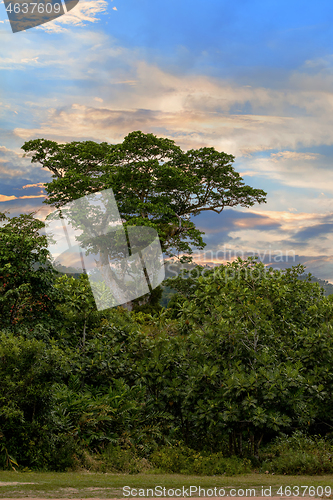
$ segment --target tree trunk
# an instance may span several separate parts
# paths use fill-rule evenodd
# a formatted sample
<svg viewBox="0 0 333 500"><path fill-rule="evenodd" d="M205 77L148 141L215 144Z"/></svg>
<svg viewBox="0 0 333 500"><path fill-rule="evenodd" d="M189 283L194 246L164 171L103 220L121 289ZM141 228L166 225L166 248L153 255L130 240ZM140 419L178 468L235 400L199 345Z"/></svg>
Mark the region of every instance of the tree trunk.
<svg viewBox="0 0 333 500"><path fill-rule="evenodd" d="M233 454L233 437L231 433L229 435L229 453L231 457Z"/></svg>
<svg viewBox="0 0 333 500"><path fill-rule="evenodd" d="M255 441L255 453L254 455L258 460L259 456L259 448L264 435L264 433L262 433L261 438L260 436L259 440Z"/></svg>
<svg viewBox="0 0 333 500"><path fill-rule="evenodd" d="M242 438L242 433L240 433L238 437L239 446L238 447L239 454L241 457L243 453Z"/></svg>
<svg viewBox="0 0 333 500"><path fill-rule="evenodd" d="M250 446L250 455L253 456L254 456L255 452L254 445L254 436L252 433L249 438Z"/></svg>
<svg viewBox="0 0 333 500"><path fill-rule="evenodd" d="M82 338L83 344L83 348L85 347L86 333L86 315L85 313L84 321L83 336L83 340Z"/></svg>

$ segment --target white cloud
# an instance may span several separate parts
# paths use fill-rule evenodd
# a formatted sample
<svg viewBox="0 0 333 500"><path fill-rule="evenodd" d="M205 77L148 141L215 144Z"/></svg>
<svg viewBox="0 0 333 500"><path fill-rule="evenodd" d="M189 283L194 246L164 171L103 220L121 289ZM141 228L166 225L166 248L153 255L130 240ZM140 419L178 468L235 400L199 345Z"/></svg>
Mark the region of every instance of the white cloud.
<svg viewBox="0 0 333 500"><path fill-rule="evenodd" d="M258 157L244 158L240 159L242 175L248 175L248 173L266 178L271 182L278 181L280 184L291 187L301 189L319 190L326 193L326 198L321 200L327 205L328 203L332 206L331 198L333 193L333 172L331 166L331 159L319 154L301 153L295 153L295 155L283 155L287 152L282 152L280 157L279 153L271 155L270 157ZM318 203L317 194L316 195L316 205ZM301 195L304 201L304 192ZM294 196L297 197L297 191ZM312 209L316 210L313 205Z"/></svg>
<svg viewBox="0 0 333 500"><path fill-rule="evenodd" d="M200 76L176 75L163 70L157 66L147 64L139 52L121 48L109 43L102 43L96 38L85 51L86 63L84 70L71 54L67 55L70 62L69 72L77 77L88 78L95 82L95 90L103 101L103 108L94 108L94 98L79 90L76 96L65 95L61 110L57 107L45 111L41 126L30 130L19 127L15 131L21 138L41 134L57 137L87 138L109 140L120 137L137 128L151 131L164 130L166 136L175 137L180 145L185 148L212 146L237 156L250 157L255 152L281 148L284 152L271 157L271 161L304 160L315 160L313 153L299 154L291 151L301 146L306 147L333 143L332 129L333 94L299 89L279 90L232 85L221 79ZM229 113L235 106L240 109L250 102L253 114ZM298 114L293 111L296 107L300 110Z"/></svg>
<svg viewBox="0 0 333 500"><path fill-rule="evenodd" d="M66 30L65 26L73 25L76 26L86 26L86 23L94 23L101 20L100 19L99 15L105 13L107 9L108 3L106 0L80 0L78 4L70 11L64 15L54 20L37 27L36 29L41 29L48 32L54 32L58 33Z"/></svg>
<svg viewBox="0 0 333 500"><path fill-rule="evenodd" d="M8 55L10 63L23 67L21 63L42 65L48 70L57 72L62 81L74 81L85 80L85 86L79 84L59 97L50 90L49 95L29 104L35 116L38 110L39 120L31 126L18 125L15 129L16 136L25 140L32 138L43 137L63 142L90 139L98 141L119 142L132 130L139 130L174 139L183 149L211 146L236 156L235 168L245 176L260 177L295 189L292 200L283 189L268 193L268 204L258 207L260 213L272 210L280 213L281 207L290 207L286 213L294 215L311 211L315 213L333 211L333 175L330 159L310 151L300 152L294 151L300 147L307 148L324 144L333 144L332 127L333 94L326 87L328 82L333 83L333 79L328 75L320 75L323 89L317 90L315 76L307 75L304 81L294 73L291 77L291 87L278 90L232 84L222 79L191 75L176 74L146 62L142 53L136 49L125 49L102 33L83 31L74 35L67 32L63 48L54 47L46 41L44 45L32 45L28 48L14 47ZM258 158L254 153L272 150L281 151ZM253 113L242 114L248 103ZM326 194L318 199L316 188ZM84 62L79 56L83 50L85 55ZM310 190L306 197L301 189ZM66 56L64 49L72 47ZM27 104L22 101L21 106L26 108Z"/></svg>
<svg viewBox="0 0 333 500"><path fill-rule="evenodd" d="M320 157L321 155L313 153L301 153L293 151L282 151L282 152L271 154L270 157L273 161L277 162L281 160L290 160L288 159L295 160L314 160Z"/></svg>
<svg viewBox="0 0 333 500"><path fill-rule="evenodd" d="M5 147L6 146L0 146L0 176L4 179L12 179L18 176L22 176L25 171L25 169L30 167L28 160L22 158L22 154L20 154L15 151Z"/></svg>
<svg viewBox="0 0 333 500"><path fill-rule="evenodd" d="M21 59L21 61L20 62L24 64L34 63L38 63L38 56L33 58L29 58Z"/></svg>
<svg viewBox="0 0 333 500"><path fill-rule="evenodd" d="M228 232L228 248L235 254L236 251L245 253L249 252L256 253L265 251L278 252L286 255L288 251L290 255L306 255L310 257L315 257L319 255L332 255L333 239L333 233L328 230L318 237L315 232L311 232L316 226L333 222L333 211L329 214L293 213L286 211L279 210L275 211L268 210L262 211L252 209L246 212L247 217L240 220L235 229ZM261 230L256 229L259 223L258 219L249 217L250 214L265 215L264 225L260 220ZM308 229L309 233L306 238L298 240L296 236L299 231ZM222 251L223 245L219 243L214 246L207 245L207 249L217 252L218 250ZM221 233L221 241L226 235Z"/></svg>

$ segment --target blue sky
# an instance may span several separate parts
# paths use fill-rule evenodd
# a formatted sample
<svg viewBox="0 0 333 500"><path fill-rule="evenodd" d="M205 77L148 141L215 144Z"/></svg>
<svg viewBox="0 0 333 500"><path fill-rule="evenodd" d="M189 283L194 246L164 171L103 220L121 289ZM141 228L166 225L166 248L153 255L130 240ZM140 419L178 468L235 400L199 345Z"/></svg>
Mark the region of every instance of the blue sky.
<svg viewBox="0 0 333 500"><path fill-rule="evenodd" d="M267 203L247 209L241 208L227 209L219 215L205 212L192 220L205 232L206 250L195 254L196 260L222 262L224 250L230 257L260 254L263 261L277 267L301 263L316 276L333 282L332 234L333 214L333 117L333 6L329 1L246 1L228 2L221 0L192 1L126 0L80 0L79 4L66 15L36 28L12 34L3 2L0 6L0 34L1 38L0 77L0 211L9 210L12 216L40 209L37 216L43 218L48 211L42 184L51 180L51 174L22 156L21 146L27 140L41 137L58 141L91 140L118 143L131 131L136 130L171 138L185 150L207 146L236 156L234 167L249 185L267 191Z"/></svg>

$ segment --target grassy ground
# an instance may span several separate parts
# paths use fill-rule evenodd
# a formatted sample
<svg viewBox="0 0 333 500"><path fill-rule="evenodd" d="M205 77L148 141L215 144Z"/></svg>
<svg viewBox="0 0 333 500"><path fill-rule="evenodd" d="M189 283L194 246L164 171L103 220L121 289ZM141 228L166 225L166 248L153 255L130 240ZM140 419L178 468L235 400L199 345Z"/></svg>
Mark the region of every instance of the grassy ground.
<svg viewBox="0 0 333 500"><path fill-rule="evenodd" d="M255 488L255 496L261 496L261 488L272 487L271 493L272 497L277 494L279 487L295 486L322 486L324 490L324 495L312 495L313 498L323 497L333 499L333 495L325 496L325 486L330 486L333 493L333 475L319 476L280 476L261 474L250 474L230 477L224 476L203 477L172 474L158 474L150 473L131 475L126 474L94 473L85 472L75 473L45 473L0 471L0 498L80 498L126 498L123 491L124 486L136 489L153 489L157 486L165 487L166 490L171 489L194 486L206 489L213 488L225 488L227 496L230 492L230 488L243 489ZM297 490L293 489L291 495L286 494L283 488L283 496L292 496ZM192 497L199 496L197 492L192 492ZM309 490L306 490L305 496L309 496ZM303 488L298 496L302 496ZM137 492L137 496L145 496ZM128 497L134 496L132 492Z"/></svg>

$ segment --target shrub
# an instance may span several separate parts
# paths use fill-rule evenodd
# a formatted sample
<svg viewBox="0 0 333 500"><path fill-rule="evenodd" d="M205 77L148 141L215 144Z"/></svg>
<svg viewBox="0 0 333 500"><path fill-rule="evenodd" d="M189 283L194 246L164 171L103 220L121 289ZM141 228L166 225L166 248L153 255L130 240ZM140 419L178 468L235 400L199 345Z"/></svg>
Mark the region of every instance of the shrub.
<svg viewBox="0 0 333 500"><path fill-rule="evenodd" d="M110 444L105 451L101 455L101 460L103 461L102 468L105 471L117 472L133 474L143 472L150 469L151 465L147 459L140 457L131 449L123 449L119 446L115 446Z"/></svg>
<svg viewBox="0 0 333 500"><path fill-rule="evenodd" d="M250 472L251 468L251 462L247 459L241 459L237 457L225 458L221 452L213 453L203 452L199 452L185 446L181 445L170 447L163 447L153 453L150 458L152 464L163 472L172 473L208 475L217 475L223 474L230 475L246 473Z"/></svg>
<svg viewBox="0 0 333 500"><path fill-rule="evenodd" d="M312 452L304 451L291 451L273 459L270 463L264 462L262 469L264 469L277 474L304 475L316 475L320 474L333 473L333 468L332 455L327 454L322 456L321 451L317 452L313 451Z"/></svg>
<svg viewBox="0 0 333 500"><path fill-rule="evenodd" d="M279 474L291 474L295 475L302 474L315 475L329 473L333 473L333 447L331 443L319 436L309 436L301 431L296 431L289 437L283 434L270 445L266 449L266 459L262 465L262 470L267 470Z"/></svg>

